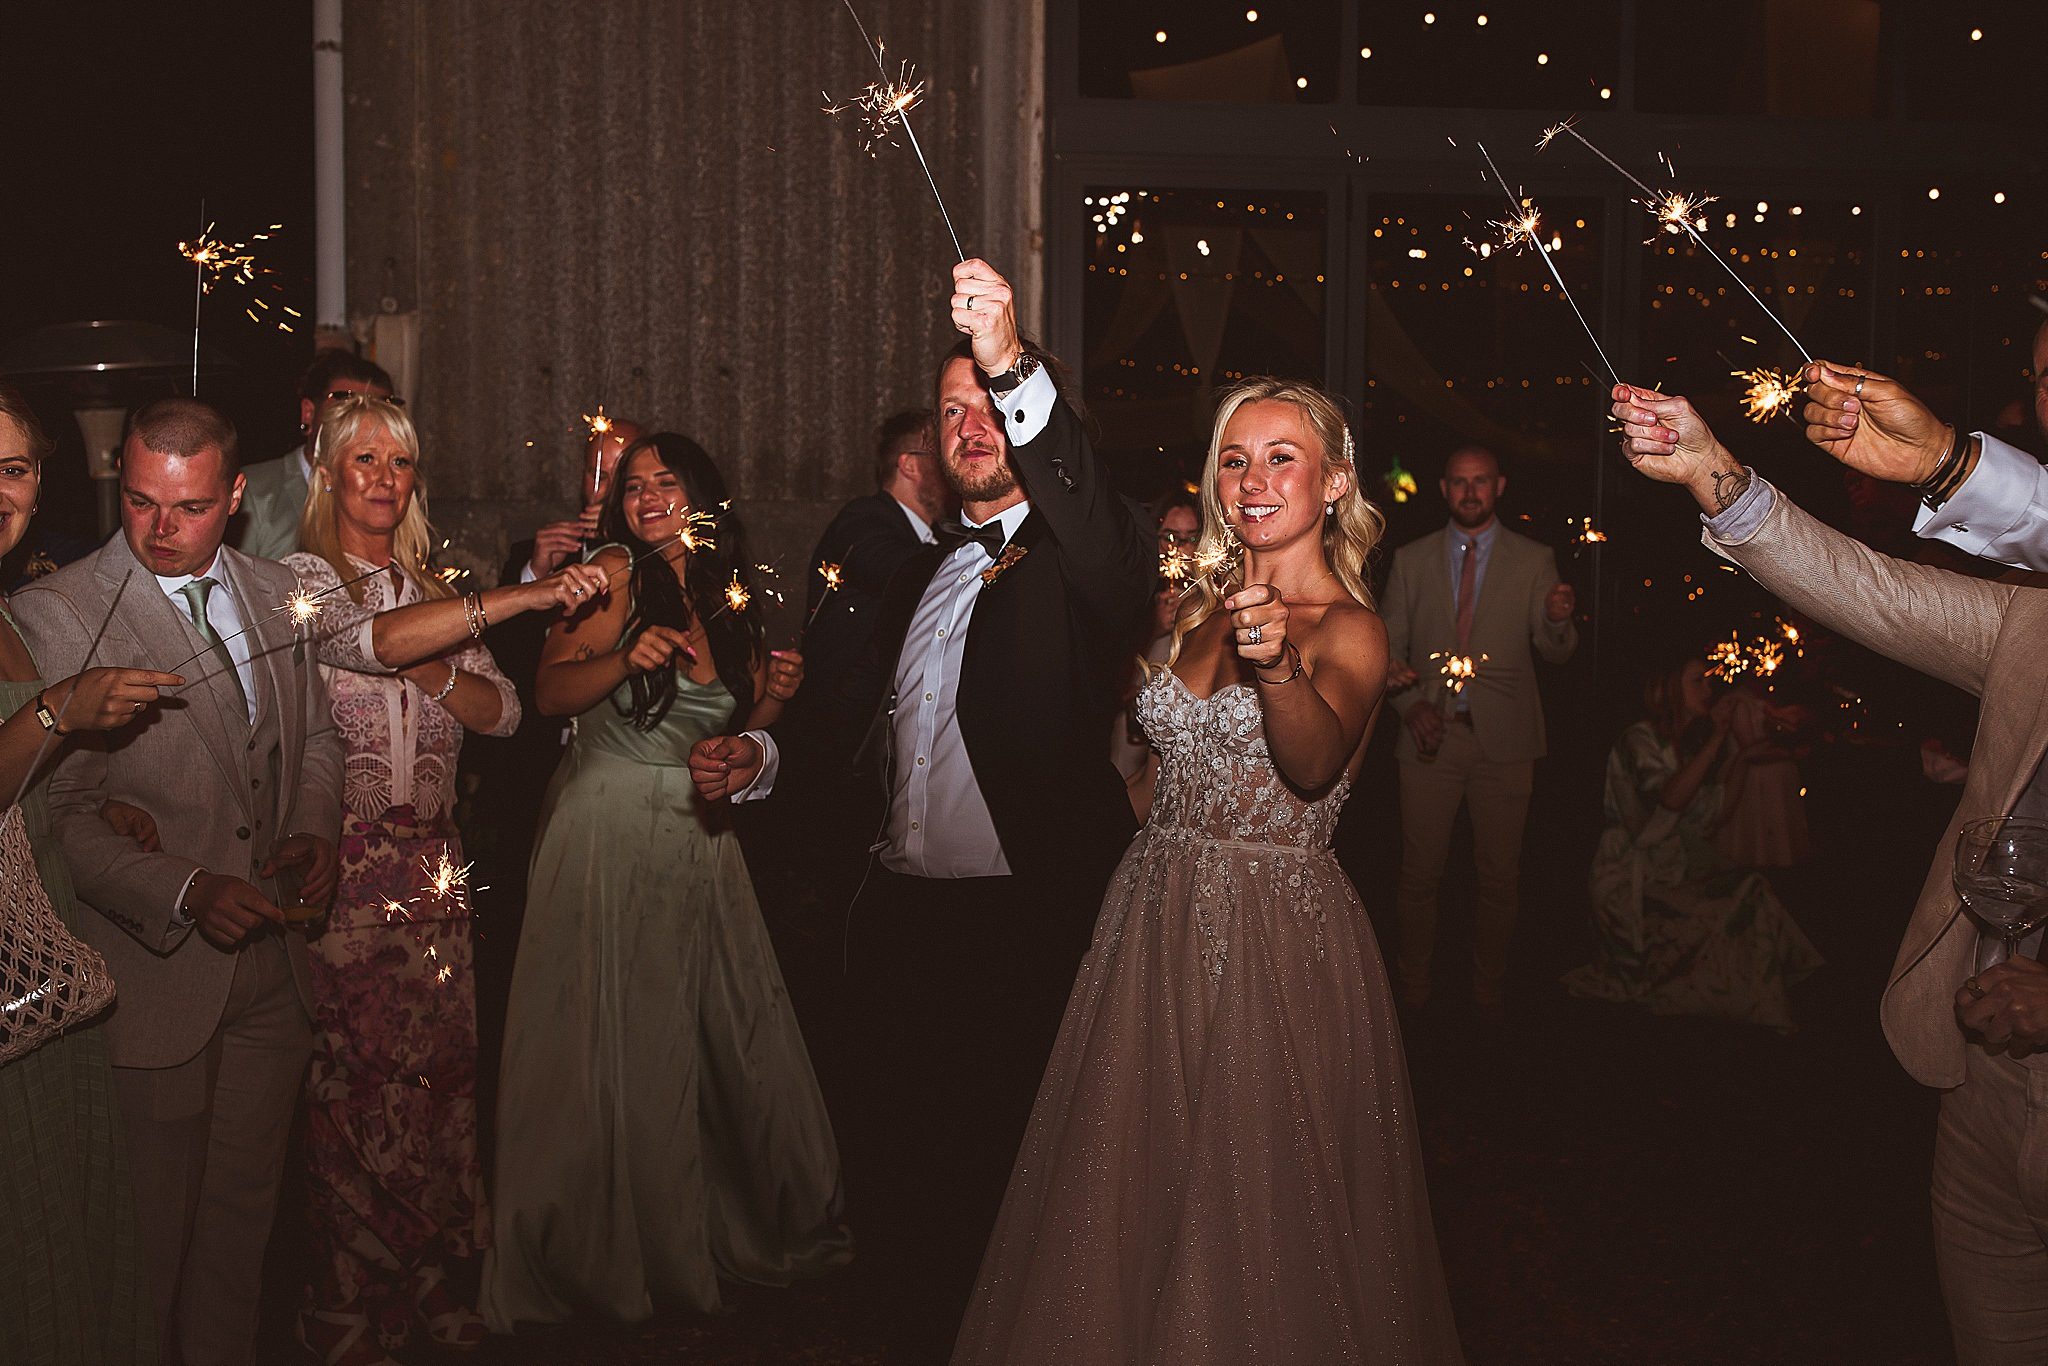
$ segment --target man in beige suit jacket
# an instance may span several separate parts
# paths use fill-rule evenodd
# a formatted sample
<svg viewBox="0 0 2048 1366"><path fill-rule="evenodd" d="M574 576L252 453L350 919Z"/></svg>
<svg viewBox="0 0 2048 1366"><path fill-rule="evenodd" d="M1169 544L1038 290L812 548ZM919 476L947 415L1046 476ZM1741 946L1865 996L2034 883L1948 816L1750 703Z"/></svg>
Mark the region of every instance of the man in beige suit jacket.
<svg viewBox="0 0 2048 1366"><path fill-rule="evenodd" d="M1553 551L1500 525L1494 508L1507 483L1493 454L1478 446L1452 452L1439 487L1451 511L1451 524L1398 550L1380 606L1392 660L1405 662L1420 679L1390 699L1407 724L1395 743L1401 783L1403 853L1397 900L1400 934L1397 968L1402 999L1417 1009L1429 999L1439 891L1457 811L1465 805L1472 821L1478 888L1474 935L1474 1000L1484 1010L1499 1011L1518 899L1520 857L1535 760L1545 753L1545 732L1533 656L1562 664L1577 647L1573 589L1559 580ZM1441 666L1450 655L1475 660L1475 676L1455 695L1446 686Z"/></svg>
<svg viewBox="0 0 2048 1366"><path fill-rule="evenodd" d="M289 618L272 614L296 585L286 568L220 546L241 488L232 423L202 403L172 398L138 411L122 454L122 536L17 594L10 607L45 673L58 678L77 672L105 622L98 659L181 672L187 680L143 723L114 735L82 737L51 773L52 820L82 901L100 914L86 917L82 934L105 956L120 993L107 1029L135 1185L138 1232L152 1279L164 1360L195 1366L239 1366L252 1357L262 1267L292 1115L310 1048L310 989L301 934L284 927L276 874L290 867L308 904L331 896L340 818L341 749L314 660L296 647ZM150 852L106 826L98 812L110 797L152 813L162 848Z"/></svg>
<svg viewBox="0 0 2048 1366"><path fill-rule="evenodd" d="M1976 973L1980 935L1951 888L1956 831L1969 820L2006 814L2048 815L2048 592L1971 578L1878 554L1816 521L1732 458L1684 399L1622 386L1614 392L1629 457L1650 478L1687 485L1707 517L1706 544L1739 564L1792 608L1872 649L1981 696L1980 721L1962 800L1935 852L1881 999L1881 1024L1896 1056L1917 1081L1943 1089L1932 1184L1937 1261L1959 1360L1967 1366L2048 1362L2048 1051L2048 967L2026 956Z"/></svg>

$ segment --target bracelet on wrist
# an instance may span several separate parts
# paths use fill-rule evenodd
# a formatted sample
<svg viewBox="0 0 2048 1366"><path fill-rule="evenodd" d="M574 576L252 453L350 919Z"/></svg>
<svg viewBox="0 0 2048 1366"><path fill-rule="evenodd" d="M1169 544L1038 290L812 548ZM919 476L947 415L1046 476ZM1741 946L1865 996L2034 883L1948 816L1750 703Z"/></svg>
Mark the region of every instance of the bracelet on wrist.
<svg viewBox="0 0 2048 1366"><path fill-rule="evenodd" d="M432 701L440 702L447 698L456 686L459 675L459 667L451 661L449 668L449 675L446 682L439 691L432 695Z"/></svg>
<svg viewBox="0 0 2048 1366"><path fill-rule="evenodd" d="M1950 426L1949 437L1942 454L1926 477L1912 486L1923 499L1939 501L1945 498L1941 491L1948 484L1955 470L1963 443L1959 429Z"/></svg>
<svg viewBox="0 0 2048 1366"><path fill-rule="evenodd" d="M1301 676L1306 671L1299 651L1291 642L1287 642L1284 648L1282 658L1274 663L1280 663L1291 657L1293 661L1292 671L1282 678L1267 678L1254 667L1254 679L1264 685L1276 687L1290 683Z"/></svg>

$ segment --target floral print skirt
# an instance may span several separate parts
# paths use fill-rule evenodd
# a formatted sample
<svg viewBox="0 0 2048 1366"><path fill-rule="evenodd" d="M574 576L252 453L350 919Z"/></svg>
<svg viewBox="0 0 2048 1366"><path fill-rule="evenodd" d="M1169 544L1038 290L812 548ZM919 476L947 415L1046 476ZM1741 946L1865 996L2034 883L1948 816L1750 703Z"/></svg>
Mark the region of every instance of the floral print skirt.
<svg viewBox="0 0 2048 1366"><path fill-rule="evenodd" d="M374 821L349 816L341 839L339 888L327 924L308 946L316 999L315 1044L307 1091L310 1222L314 1245L313 1309L365 1313L381 1330L402 1335L412 1307L411 1283L415 1275L479 1253L490 1238L478 1153L476 1104L477 1044L470 911L462 886L436 888L435 870L464 866L451 822L420 823L411 807L395 807Z"/></svg>

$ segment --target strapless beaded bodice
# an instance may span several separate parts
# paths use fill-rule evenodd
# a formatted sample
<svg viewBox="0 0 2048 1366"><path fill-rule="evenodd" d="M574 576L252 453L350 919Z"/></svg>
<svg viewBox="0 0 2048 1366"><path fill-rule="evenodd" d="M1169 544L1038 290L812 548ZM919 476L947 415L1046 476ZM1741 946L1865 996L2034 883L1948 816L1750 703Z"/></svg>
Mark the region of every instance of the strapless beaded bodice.
<svg viewBox="0 0 2048 1366"><path fill-rule="evenodd" d="M1263 732L1261 704L1250 685L1230 685L1208 698L1196 698L1170 669L1161 669L1143 687L1136 702L1137 716L1162 759L1147 832L1192 835L1215 840L1327 850L1350 790L1350 777L1341 777L1321 798L1306 802L1287 786L1271 762Z"/></svg>

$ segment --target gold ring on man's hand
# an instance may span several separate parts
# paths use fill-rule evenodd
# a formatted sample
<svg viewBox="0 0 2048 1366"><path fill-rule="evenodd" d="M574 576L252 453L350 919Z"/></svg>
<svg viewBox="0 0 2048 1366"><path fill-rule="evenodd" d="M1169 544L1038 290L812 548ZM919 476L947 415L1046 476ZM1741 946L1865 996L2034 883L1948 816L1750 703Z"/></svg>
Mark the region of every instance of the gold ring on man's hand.
<svg viewBox="0 0 2048 1366"><path fill-rule="evenodd" d="M1975 999L1981 999L1988 995L1988 991L1982 986L1977 977L1973 975L1967 979L1963 985L1965 990Z"/></svg>

